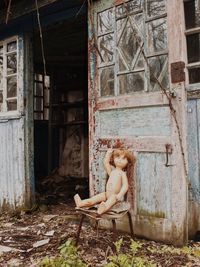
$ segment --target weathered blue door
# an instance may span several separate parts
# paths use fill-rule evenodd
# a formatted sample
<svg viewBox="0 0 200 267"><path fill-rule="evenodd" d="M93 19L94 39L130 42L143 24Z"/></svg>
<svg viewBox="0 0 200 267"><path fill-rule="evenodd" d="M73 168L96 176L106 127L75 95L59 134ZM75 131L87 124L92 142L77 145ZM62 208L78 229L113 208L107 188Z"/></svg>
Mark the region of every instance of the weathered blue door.
<svg viewBox="0 0 200 267"><path fill-rule="evenodd" d="M32 95L27 93L32 90L30 80L28 85L28 76L31 77L30 67L30 58L26 53L24 36L14 36L0 41L0 141L1 145L0 156L0 209L5 208L14 208L23 206L30 201L31 187L29 172L30 171L29 146L32 140L29 140L31 129L31 127L28 128L28 110L31 106L28 99ZM26 71L24 65L26 64ZM30 76L28 74L29 71Z"/></svg>
<svg viewBox="0 0 200 267"><path fill-rule="evenodd" d="M171 83L171 78L169 74L169 67L172 62L182 60L181 52L173 53L180 50L181 40L175 50L172 43L174 39L181 39L174 26L175 32L168 31L168 26L176 11L181 1L171 0L167 7L167 1L147 1L135 0L129 1L99 0L88 6L89 20L89 65L90 145L90 190L91 194L104 191L106 176L102 162L107 148L126 148L132 150L136 157L136 167L129 174L129 200L132 206L132 215L134 222L134 230L137 235L181 245L187 241L187 183L186 178L187 174L185 156L185 130L184 126L185 112L184 108L185 102L185 95L182 81ZM178 22L182 20L182 13L177 13L176 18ZM173 110L177 110L176 116Z"/></svg>

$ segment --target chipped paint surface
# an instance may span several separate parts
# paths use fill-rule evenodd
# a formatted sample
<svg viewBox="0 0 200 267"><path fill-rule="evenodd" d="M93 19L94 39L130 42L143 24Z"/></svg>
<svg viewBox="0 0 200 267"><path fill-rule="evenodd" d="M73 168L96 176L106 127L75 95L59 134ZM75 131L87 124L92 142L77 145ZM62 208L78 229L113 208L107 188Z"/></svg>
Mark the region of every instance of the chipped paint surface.
<svg viewBox="0 0 200 267"><path fill-rule="evenodd" d="M90 131L90 190L91 194L97 193L105 188L106 175L103 167L102 160L108 148L123 148L131 150L134 154L136 158L136 168L128 170L129 186L128 200L130 201L132 217L134 222L134 231L138 235L153 239L181 245L187 241L187 186L184 172L182 155L180 148L180 144L177 133L177 126L170 112L169 103L163 93L158 91L150 92L146 91L140 92L132 92L132 94L118 94L117 82L114 84L115 96L100 97L101 87L99 84L99 72L96 63L92 62L92 58L98 58L99 51L92 46L95 42L95 38L89 40L89 77ZM181 4L180 0L172 0L169 5L167 1L167 12L169 33L167 37L169 42L169 63L183 61L184 42L181 35L183 24L183 13L181 8L176 16L178 22L175 26L173 22L174 13ZM176 113L185 150L186 139L185 130L185 98L184 83L170 85L177 93L177 98L172 100ZM93 19L90 23L90 32L95 31L96 38L98 39L97 23L97 17L102 11L110 9L110 15L114 14L115 6L121 3L121 1L108 1L102 0L94 2ZM169 156L169 161L170 167L166 167L166 144L170 144L174 150ZM180 47L174 48L178 40ZM109 92L110 87L108 85L105 92ZM117 78L117 66L114 70Z"/></svg>
<svg viewBox="0 0 200 267"><path fill-rule="evenodd" d="M24 77L24 40L22 36L19 36L18 39L19 48L18 67L18 109L15 113L7 113L4 117L0 115L0 141L1 145L0 156L0 209L14 209L18 207L24 206L29 200L30 183L28 178L29 166L27 165L27 161L29 154L27 150L26 151L28 145L33 140L25 140L25 136L29 137L28 133L31 129L31 121L28 122L29 127L25 128L26 117L24 115L24 92L25 88ZM30 58L26 59L30 62ZM27 66L27 72L29 69L27 64Z"/></svg>
<svg viewBox="0 0 200 267"><path fill-rule="evenodd" d="M14 208L20 206L24 204L25 188L24 157L24 118L20 118L22 119L11 120L3 122L4 121L0 121L0 141L1 145L0 162L0 208L9 208L7 207Z"/></svg>
<svg viewBox="0 0 200 267"><path fill-rule="evenodd" d="M200 199L200 169L199 165L200 155L200 149L199 151L200 146L199 129L200 121L199 123L200 115L200 99L195 99L193 100L189 100L187 104L188 127L188 133L187 137L188 147L188 153L189 177L191 184L189 191L189 234L192 238L195 235L196 231L200 229L200 219L199 215Z"/></svg>
<svg viewBox="0 0 200 267"><path fill-rule="evenodd" d="M171 185L171 168L166 168L165 163L166 159L164 153L147 153L141 152L139 154L138 152L137 163L137 205L138 215L154 216L154 217L170 219L171 217L171 201L170 197ZM146 177L148 173L148 178Z"/></svg>
<svg viewBox="0 0 200 267"><path fill-rule="evenodd" d="M170 132L170 127L171 121L169 107L144 107L142 108L117 109L108 111L100 111L99 118L100 129L99 136L102 138L108 136L128 137L141 136L169 136L171 131Z"/></svg>

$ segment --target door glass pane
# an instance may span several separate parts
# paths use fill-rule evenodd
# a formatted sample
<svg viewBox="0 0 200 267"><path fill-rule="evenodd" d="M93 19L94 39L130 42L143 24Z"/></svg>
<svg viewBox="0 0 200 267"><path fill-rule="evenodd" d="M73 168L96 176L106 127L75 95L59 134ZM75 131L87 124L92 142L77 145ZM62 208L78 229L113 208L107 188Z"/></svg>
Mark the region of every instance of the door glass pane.
<svg viewBox="0 0 200 267"><path fill-rule="evenodd" d="M131 64L132 66L133 59L137 52L139 48L139 45L141 41L141 39L138 35L138 33L135 28L132 28L132 27L129 20L126 25L125 23L125 27L123 31L123 32L119 41L118 49L119 49L121 53L120 53L127 65L128 65L129 69L131 69Z"/></svg>
<svg viewBox="0 0 200 267"><path fill-rule="evenodd" d="M13 74L17 72L17 55L15 52L14 54L8 55L7 58L7 74L10 75L8 74Z"/></svg>
<svg viewBox="0 0 200 267"><path fill-rule="evenodd" d="M132 73L124 75L120 75L119 78L119 86L120 94L126 94L141 91L145 90L144 89L144 72L140 72L136 73Z"/></svg>
<svg viewBox="0 0 200 267"><path fill-rule="evenodd" d="M11 52L16 50L17 48L17 43L18 42L14 41L7 44L7 52Z"/></svg>
<svg viewBox="0 0 200 267"><path fill-rule="evenodd" d="M113 96L114 94L114 68L112 67L108 67L110 68L105 68L100 71L100 81L101 89L100 87L101 95L102 96Z"/></svg>
<svg viewBox="0 0 200 267"><path fill-rule="evenodd" d="M198 27L200 27L200 1L198 0L189 0L191 1L186 1L184 2L185 16L186 29Z"/></svg>
<svg viewBox="0 0 200 267"><path fill-rule="evenodd" d="M158 80L166 90L167 89L169 88L168 68L168 60L167 56L156 56L158 57L153 57L149 59L150 73L150 85L149 91L156 91L161 90L161 89L157 81L158 78Z"/></svg>
<svg viewBox="0 0 200 267"><path fill-rule="evenodd" d="M116 8L116 17L118 18L126 16L126 15L139 10L142 8L142 1L140 0L135 0L131 1L127 3L125 3L117 7Z"/></svg>
<svg viewBox="0 0 200 267"><path fill-rule="evenodd" d="M147 14L149 17L158 16L164 14L166 12L165 5L165 0L147 0Z"/></svg>
<svg viewBox="0 0 200 267"><path fill-rule="evenodd" d="M113 34L109 34L99 38L99 45L100 53L102 58L101 59L101 63L108 63L113 62L114 56L114 45ZM103 58L103 62L102 60Z"/></svg>
<svg viewBox="0 0 200 267"><path fill-rule="evenodd" d="M196 33L198 34L194 34L187 36L187 49L188 59L188 63L190 63L200 61L200 33Z"/></svg>
<svg viewBox="0 0 200 267"><path fill-rule="evenodd" d="M7 98L16 97L17 95L17 78L18 77L15 76L7 78Z"/></svg>
<svg viewBox="0 0 200 267"><path fill-rule="evenodd" d="M106 10L98 14L98 34L103 34L108 32L113 31L114 17L114 13L113 9L110 9Z"/></svg>
<svg viewBox="0 0 200 267"><path fill-rule="evenodd" d="M8 100L7 103L7 109L8 111L12 111L17 110L17 100L15 99L13 100Z"/></svg>
<svg viewBox="0 0 200 267"><path fill-rule="evenodd" d="M189 69L189 81L191 84L194 83L200 83L200 67L192 69Z"/></svg>
<svg viewBox="0 0 200 267"><path fill-rule="evenodd" d="M35 96L43 96L43 83L35 82L35 93L34 91Z"/></svg>
<svg viewBox="0 0 200 267"><path fill-rule="evenodd" d="M163 18L161 19L160 19L152 21L148 24L148 28L149 50L150 53L158 52L166 49L167 47L167 27L166 20L167 19Z"/></svg>
<svg viewBox="0 0 200 267"><path fill-rule="evenodd" d="M137 59L135 64L134 69L135 70L139 69L144 68L144 58L142 53L141 52Z"/></svg>
<svg viewBox="0 0 200 267"><path fill-rule="evenodd" d="M34 110L37 111L43 111L43 98L39 98L35 97L34 100Z"/></svg>

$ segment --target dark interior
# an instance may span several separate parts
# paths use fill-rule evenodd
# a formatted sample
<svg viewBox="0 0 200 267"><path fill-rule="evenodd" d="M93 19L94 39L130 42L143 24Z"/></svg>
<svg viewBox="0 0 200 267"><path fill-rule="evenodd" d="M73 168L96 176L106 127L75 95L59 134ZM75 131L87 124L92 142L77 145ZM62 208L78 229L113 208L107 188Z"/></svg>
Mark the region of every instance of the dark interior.
<svg viewBox="0 0 200 267"><path fill-rule="evenodd" d="M72 198L74 194L78 192L83 197L87 197L88 193L88 110L87 99L88 95L87 74L87 18L86 14L77 15L48 25L42 28L42 41L37 27L33 34L34 82L34 163L36 192L40 200L48 204L56 203L61 200L66 201ZM44 52L45 64L44 63L42 52L42 43Z"/></svg>

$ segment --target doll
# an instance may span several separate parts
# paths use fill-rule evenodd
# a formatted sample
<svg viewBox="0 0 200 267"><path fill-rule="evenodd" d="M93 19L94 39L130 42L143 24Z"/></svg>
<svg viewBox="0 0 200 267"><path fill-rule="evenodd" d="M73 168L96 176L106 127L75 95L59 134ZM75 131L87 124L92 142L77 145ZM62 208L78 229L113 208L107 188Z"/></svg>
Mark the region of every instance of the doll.
<svg viewBox="0 0 200 267"><path fill-rule="evenodd" d="M105 192L103 192L92 197L87 199L81 200L80 196L77 193L74 197L75 203L77 208L87 207L91 207L97 204L99 204L97 211L98 214L102 214L109 210L111 207L119 201L124 201L124 196L128 190L128 181L126 173L124 170L128 164L134 161L134 158L129 151L125 150L121 150L117 149L117 150L108 149L108 150L104 159L104 166L109 176L108 180L106 184L106 188Z"/></svg>

